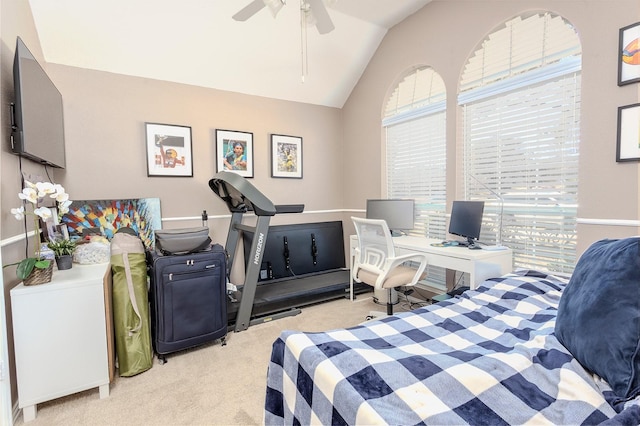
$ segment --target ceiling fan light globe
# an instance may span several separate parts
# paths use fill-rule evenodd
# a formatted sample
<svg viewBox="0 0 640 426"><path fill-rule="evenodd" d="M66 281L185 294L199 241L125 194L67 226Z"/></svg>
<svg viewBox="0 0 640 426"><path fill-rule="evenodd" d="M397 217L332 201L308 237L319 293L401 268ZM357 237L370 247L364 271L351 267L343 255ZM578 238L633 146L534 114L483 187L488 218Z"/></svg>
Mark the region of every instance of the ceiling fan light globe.
<svg viewBox="0 0 640 426"><path fill-rule="evenodd" d="M286 0L263 0L263 1L266 7L267 6L271 13L274 19L276 17L278 13L286 3Z"/></svg>
<svg viewBox="0 0 640 426"><path fill-rule="evenodd" d="M315 26L317 24L317 20L315 16L311 10L306 10L301 13L301 23L306 26L309 27Z"/></svg>

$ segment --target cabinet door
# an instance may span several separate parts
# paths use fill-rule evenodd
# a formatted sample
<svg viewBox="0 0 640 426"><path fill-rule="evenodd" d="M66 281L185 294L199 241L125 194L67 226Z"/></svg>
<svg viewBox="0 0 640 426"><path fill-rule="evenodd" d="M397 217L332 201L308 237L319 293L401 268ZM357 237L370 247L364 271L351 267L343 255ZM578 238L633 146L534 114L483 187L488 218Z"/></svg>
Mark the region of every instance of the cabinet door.
<svg viewBox="0 0 640 426"><path fill-rule="evenodd" d="M20 408L108 383L108 371L105 329L105 312L102 279L69 286L44 285L41 289L28 288L29 291L12 293L12 303L19 404Z"/></svg>

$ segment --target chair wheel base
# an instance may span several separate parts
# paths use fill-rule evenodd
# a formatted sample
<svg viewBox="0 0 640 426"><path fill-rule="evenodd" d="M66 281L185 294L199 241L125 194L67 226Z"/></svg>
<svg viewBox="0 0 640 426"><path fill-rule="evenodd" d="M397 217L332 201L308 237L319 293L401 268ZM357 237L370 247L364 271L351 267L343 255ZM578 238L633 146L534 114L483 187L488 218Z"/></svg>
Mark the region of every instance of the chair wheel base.
<svg viewBox="0 0 640 426"><path fill-rule="evenodd" d="M365 317L366 321L380 319L384 318L388 316L385 312L379 311L370 311L370 313Z"/></svg>

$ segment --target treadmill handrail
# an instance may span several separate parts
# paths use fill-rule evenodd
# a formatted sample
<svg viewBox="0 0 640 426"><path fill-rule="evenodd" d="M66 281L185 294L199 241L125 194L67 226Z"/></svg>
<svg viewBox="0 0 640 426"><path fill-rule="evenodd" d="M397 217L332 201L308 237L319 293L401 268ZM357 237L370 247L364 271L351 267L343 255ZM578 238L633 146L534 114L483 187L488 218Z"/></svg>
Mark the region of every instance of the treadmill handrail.
<svg viewBox="0 0 640 426"><path fill-rule="evenodd" d="M276 210L277 214L290 213L302 213L304 210L304 204L294 204L290 205L275 205Z"/></svg>
<svg viewBox="0 0 640 426"><path fill-rule="evenodd" d="M245 178L236 173L224 171L220 171L209 181L209 185L213 192L221 198L227 205L230 212L245 212L252 209L257 216L274 216L277 212L275 205Z"/></svg>

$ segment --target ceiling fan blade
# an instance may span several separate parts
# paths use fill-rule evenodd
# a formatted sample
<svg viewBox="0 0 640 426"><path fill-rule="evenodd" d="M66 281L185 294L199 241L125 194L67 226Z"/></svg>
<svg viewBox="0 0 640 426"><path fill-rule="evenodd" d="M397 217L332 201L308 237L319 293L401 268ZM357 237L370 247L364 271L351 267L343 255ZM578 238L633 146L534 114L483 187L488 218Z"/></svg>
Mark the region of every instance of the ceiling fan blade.
<svg viewBox="0 0 640 426"><path fill-rule="evenodd" d="M238 12L231 17L237 21L245 21L251 17L265 7L265 4L263 0L254 0Z"/></svg>
<svg viewBox="0 0 640 426"><path fill-rule="evenodd" d="M306 0L310 7L311 11L315 17L317 21L316 26L320 34L325 34L330 32L334 30L335 28L333 23L322 0Z"/></svg>

